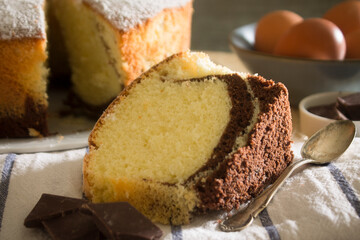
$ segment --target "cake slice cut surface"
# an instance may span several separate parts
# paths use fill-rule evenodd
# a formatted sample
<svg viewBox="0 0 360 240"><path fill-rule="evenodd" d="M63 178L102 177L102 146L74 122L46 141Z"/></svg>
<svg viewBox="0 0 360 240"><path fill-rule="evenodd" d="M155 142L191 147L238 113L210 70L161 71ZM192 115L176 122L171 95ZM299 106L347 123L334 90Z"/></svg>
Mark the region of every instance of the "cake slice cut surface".
<svg viewBox="0 0 360 240"><path fill-rule="evenodd" d="M194 213L223 209L232 209L260 192L268 184L291 162L292 156L290 148L291 120L286 88L256 76L252 81L247 75L235 73L228 69L212 63L205 54L186 52L174 55L155 66L135 80L108 108L96 124L89 138L89 152L84 159L84 189L86 196L95 202L128 201L140 211L154 221L169 224L183 224L189 222ZM266 117L264 105L281 98L284 105L284 120L280 120L280 124L286 123L286 133L278 139L278 151L285 154L274 159L262 159L268 150L261 150L262 146L249 146L257 137L255 128L264 128L263 131L281 130L260 121L261 117ZM264 96L258 93L258 87L271 89ZM258 169L254 169L257 173L251 172L258 160ZM264 169L267 160L272 169ZM251 182L246 182L253 174L257 174ZM244 149L244 156L238 157L240 150ZM258 135L266 139L262 130ZM272 99L265 99L269 93ZM242 190L238 180L244 185Z"/></svg>
<svg viewBox="0 0 360 240"><path fill-rule="evenodd" d="M151 79L144 81L135 88L131 89L131 92L105 121L107 122L96 135L96 142L110 141L114 143L110 145L100 145L96 152L96 166L106 169L105 175L115 178L125 177L130 178L135 175L141 179L151 179L158 182L166 182L171 184L182 183L188 178L210 158L213 149L220 139L221 135L229 121L231 104L225 83L216 78L211 78L197 81L180 81L176 82L168 81L164 82L159 79ZM108 158L114 161L103 161Z"/></svg>

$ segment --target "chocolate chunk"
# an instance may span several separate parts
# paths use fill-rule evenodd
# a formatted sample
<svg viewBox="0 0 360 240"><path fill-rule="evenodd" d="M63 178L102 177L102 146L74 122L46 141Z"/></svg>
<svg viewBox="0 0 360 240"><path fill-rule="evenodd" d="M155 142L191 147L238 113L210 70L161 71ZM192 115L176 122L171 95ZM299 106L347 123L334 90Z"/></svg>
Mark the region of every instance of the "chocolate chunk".
<svg viewBox="0 0 360 240"><path fill-rule="evenodd" d="M85 200L53 195L49 194L43 194L38 202L33 209L26 218L24 222L25 226L30 228L35 227L42 227L42 221L59 217L77 211L80 207L80 206L86 202Z"/></svg>
<svg viewBox="0 0 360 240"><path fill-rule="evenodd" d="M311 107L308 108L308 111L316 115L327 118L332 119L339 120L343 120L347 119L340 111L339 112L335 106L335 103L332 104L328 105L315 106Z"/></svg>
<svg viewBox="0 0 360 240"><path fill-rule="evenodd" d="M83 205L81 211L88 214L91 214L99 230L109 239L147 239L152 240L159 239L162 235L162 231L154 224L148 219L139 212L127 202L116 202L114 203L106 203L94 204L90 203Z"/></svg>
<svg viewBox="0 0 360 240"><path fill-rule="evenodd" d="M336 106L347 118L351 120L356 121L360 120L360 93L356 93L343 97L338 97L337 100Z"/></svg>
<svg viewBox="0 0 360 240"><path fill-rule="evenodd" d="M85 200L47 194L43 194L38 202L23 223L27 227L36 227L43 228L48 232L52 239L58 240L67 239L65 240L85 239L94 240L107 238L108 239L147 239L152 240L159 239L162 235L162 231L148 219L126 202L105 203L95 204L89 203Z"/></svg>
<svg viewBox="0 0 360 240"><path fill-rule="evenodd" d="M101 236L100 233L92 219L92 217L78 212L74 212L61 217L55 218L48 220L42 222L45 229L53 239L58 240L99 240Z"/></svg>

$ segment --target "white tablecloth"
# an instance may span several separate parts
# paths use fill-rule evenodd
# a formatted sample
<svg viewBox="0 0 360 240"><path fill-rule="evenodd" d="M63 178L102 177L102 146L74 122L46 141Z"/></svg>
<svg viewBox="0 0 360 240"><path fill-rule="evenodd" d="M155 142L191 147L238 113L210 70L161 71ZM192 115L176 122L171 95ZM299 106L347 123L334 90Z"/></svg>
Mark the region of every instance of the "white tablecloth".
<svg viewBox="0 0 360 240"><path fill-rule="evenodd" d="M276 195L268 208L260 214L251 226L240 232L228 233L222 232L217 228L218 219L224 216L224 213L215 213L195 218L192 224L180 227L160 226L164 233L163 239L255 239L360 239L360 138L356 138L351 146L344 155L334 162L327 166L310 166L302 171L292 175ZM81 177L82 161L86 148L75 150L45 153L27 154L0 154L0 168L2 172L0 187L0 239L10 239L14 240L27 239L47 239L47 235L40 230L25 228L23 224L24 219L39 199L42 193L47 193L82 198L82 181ZM300 149L303 140L297 140L293 145L293 150L295 154L295 161L300 159Z"/></svg>

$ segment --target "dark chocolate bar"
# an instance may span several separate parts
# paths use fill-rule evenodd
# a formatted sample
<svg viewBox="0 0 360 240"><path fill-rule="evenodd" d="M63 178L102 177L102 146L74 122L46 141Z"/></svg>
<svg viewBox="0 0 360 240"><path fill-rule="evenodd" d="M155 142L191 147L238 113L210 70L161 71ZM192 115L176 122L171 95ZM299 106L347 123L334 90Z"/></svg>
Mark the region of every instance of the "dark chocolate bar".
<svg viewBox="0 0 360 240"><path fill-rule="evenodd" d="M336 106L347 118L351 120L356 121L360 120L360 93L357 93L342 97L338 97L337 100Z"/></svg>
<svg viewBox="0 0 360 240"><path fill-rule="evenodd" d="M26 218L23 224L27 227L33 228L34 227L43 228L48 232L52 239L61 240L90 239L88 240L109 239L135 239L154 240L158 239L162 236L162 232L159 228L127 202L102 203L94 204L82 199L71 198L67 197L48 194L43 194L38 202Z"/></svg>
<svg viewBox="0 0 360 240"><path fill-rule="evenodd" d="M24 222L25 226L30 228L35 227L42 227L42 221L63 216L69 213L73 212L78 211L82 204L86 203L86 201L81 199L72 198L48 194L43 194L38 202L26 218Z"/></svg>
<svg viewBox="0 0 360 240"><path fill-rule="evenodd" d="M59 217L44 221L42 223L46 231L48 232L52 239L61 240L100 240L101 234L91 217L81 213L79 211L77 212L71 213L64 216Z"/></svg>

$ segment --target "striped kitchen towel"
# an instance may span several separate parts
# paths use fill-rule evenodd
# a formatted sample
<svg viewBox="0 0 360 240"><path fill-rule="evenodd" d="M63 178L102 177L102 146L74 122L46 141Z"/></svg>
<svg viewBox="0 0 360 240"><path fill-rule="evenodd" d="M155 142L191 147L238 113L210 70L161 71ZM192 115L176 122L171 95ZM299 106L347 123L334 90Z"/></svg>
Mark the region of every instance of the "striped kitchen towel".
<svg viewBox="0 0 360 240"><path fill-rule="evenodd" d="M240 232L226 233L218 230L218 220L224 217L226 213L213 213L200 217L196 217L190 225L182 226L160 226L164 233L163 238L168 240L235 239L342 239L360 239L360 138L356 138L345 154L336 161L326 166L311 166L294 174L289 178L274 198L268 208L263 211L251 226ZM23 221L43 193L48 193L78 198L82 196L81 178L82 162L86 149L47 153L25 154L4 154L0 155L1 180L0 185L0 240L37 239L41 240L49 238L45 233L37 229L24 228ZM300 159L300 149L303 141L296 141L293 146L295 161Z"/></svg>

